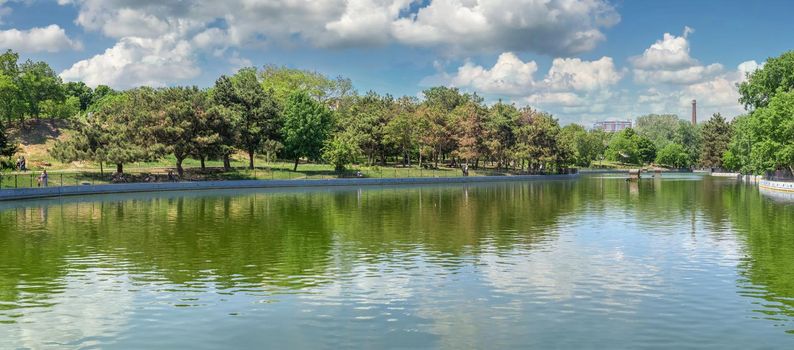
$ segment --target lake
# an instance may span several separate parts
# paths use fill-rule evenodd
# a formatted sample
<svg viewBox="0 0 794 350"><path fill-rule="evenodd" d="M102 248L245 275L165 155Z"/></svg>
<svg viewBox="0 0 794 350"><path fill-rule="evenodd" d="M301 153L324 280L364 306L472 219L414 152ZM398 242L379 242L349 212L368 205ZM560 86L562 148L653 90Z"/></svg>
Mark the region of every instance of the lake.
<svg viewBox="0 0 794 350"><path fill-rule="evenodd" d="M728 179L672 174L631 183L618 176L584 176L577 180L506 182L470 185L219 191L101 196L0 203L0 348L34 348L191 349L214 348L332 349L345 348L443 349L550 348L794 348L794 202L761 194L757 188Z"/></svg>

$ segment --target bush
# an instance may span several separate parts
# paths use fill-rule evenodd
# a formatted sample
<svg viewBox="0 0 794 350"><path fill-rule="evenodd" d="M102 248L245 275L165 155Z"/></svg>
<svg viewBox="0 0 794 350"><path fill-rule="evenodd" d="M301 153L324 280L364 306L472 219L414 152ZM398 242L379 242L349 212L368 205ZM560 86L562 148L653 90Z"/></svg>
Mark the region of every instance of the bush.
<svg viewBox="0 0 794 350"><path fill-rule="evenodd" d="M661 151L659 151L655 162L666 167L683 168L690 166L690 158L688 154L682 146L674 143L670 143L664 147Z"/></svg>

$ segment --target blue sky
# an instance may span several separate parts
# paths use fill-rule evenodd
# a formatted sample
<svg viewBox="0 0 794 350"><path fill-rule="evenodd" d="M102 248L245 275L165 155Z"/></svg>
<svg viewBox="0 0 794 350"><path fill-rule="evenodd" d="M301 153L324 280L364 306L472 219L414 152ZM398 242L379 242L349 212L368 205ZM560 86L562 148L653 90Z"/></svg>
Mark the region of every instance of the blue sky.
<svg viewBox="0 0 794 350"><path fill-rule="evenodd" d="M591 123L603 119L629 119L645 113L675 113L688 118L688 100L697 99L701 118L719 111L730 118L742 112L735 85L767 59L794 48L787 17L794 12L794 1L740 2L736 1L479 0L231 0L227 1L89 0L0 0L0 48L16 49L25 58L48 61L66 80L83 80L90 85L105 84L122 89L144 84L157 86L195 84L206 88L219 76L249 65L277 64L349 77L360 92L370 90L397 95L421 96L421 91L432 85L454 86L485 96L489 103L501 99L551 112L563 122Z"/></svg>

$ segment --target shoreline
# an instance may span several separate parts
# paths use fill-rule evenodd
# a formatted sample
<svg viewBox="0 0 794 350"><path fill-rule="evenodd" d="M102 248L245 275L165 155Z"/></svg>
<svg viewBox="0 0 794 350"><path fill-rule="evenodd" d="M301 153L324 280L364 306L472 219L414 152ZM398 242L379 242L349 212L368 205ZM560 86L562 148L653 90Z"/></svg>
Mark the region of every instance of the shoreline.
<svg viewBox="0 0 794 350"><path fill-rule="evenodd" d="M155 192L194 191L224 189L269 188L297 188L304 187L308 188L350 186L372 186L418 184L476 183L489 182L522 181L553 180L566 180L579 178L579 174L570 174L566 175L527 175L505 176L451 177L427 178L362 178L340 179L296 180L249 180L178 182L172 183L137 183L71 186L38 188L0 189L0 201L8 201L90 195Z"/></svg>

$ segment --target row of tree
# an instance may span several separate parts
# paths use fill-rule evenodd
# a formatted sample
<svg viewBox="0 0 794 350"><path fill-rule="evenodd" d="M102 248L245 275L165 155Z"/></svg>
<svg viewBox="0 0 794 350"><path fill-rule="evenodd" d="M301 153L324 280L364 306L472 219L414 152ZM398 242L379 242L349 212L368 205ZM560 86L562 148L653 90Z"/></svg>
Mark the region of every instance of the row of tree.
<svg viewBox="0 0 794 350"><path fill-rule="evenodd" d="M221 76L211 88L177 87L154 89L145 87L118 92L103 86L92 89L81 83L63 83L45 63L28 61L18 65L18 55L8 50L0 61L0 104L7 123L41 117L70 119L76 131L67 141L57 143L51 154L64 162L82 160L114 165L120 174L124 164L172 156L181 175L183 160L195 157L204 166L206 159L222 159L226 169L234 153L246 153L251 168L258 153L269 159L291 159L297 168L300 159L328 162L340 170L351 163L384 164L390 162L438 167L439 163L485 165L499 169L535 172L555 172L567 166L588 167L595 161L604 159L632 164L656 164L679 168L699 167L738 169L747 173L791 167L794 154L793 100L794 52L770 59L764 68L750 75L740 87L742 98L750 113L728 122L718 114L702 125L692 125L674 115L650 115L639 117L634 128L611 134L574 124L563 127L551 115L533 109L500 102L487 106L479 95L463 93L454 88L436 87L425 90L423 100L412 97L396 98L371 92L359 96L348 79L331 79L319 73L274 66L242 69L232 76Z"/></svg>

